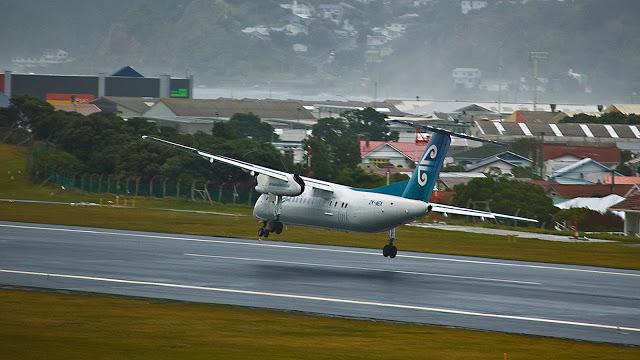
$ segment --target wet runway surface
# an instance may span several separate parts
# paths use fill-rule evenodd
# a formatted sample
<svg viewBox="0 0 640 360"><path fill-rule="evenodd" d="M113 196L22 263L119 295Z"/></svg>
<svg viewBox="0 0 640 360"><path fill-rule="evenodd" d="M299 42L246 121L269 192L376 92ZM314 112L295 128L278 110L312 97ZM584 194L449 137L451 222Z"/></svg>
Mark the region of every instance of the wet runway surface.
<svg viewBox="0 0 640 360"><path fill-rule="evenodd" d="M0 222L0 285L38 287L280 309L341 316L411 322L616 343L640 345L640 271L502 260L408 252L402 251L402 239L398 243L400 251L396 259L385 259L378 250L224 238L5 222Z"/></svg>

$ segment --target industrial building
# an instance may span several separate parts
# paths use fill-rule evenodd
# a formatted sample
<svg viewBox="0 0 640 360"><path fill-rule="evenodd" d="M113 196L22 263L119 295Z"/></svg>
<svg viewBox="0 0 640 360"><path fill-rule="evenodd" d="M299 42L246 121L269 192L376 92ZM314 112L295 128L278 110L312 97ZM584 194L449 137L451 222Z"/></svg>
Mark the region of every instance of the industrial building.
<svg viewBox="0 0 640 360"><path fill-rule="evenodd" d="M45 100L53 104L86 103L102 96L168 98L193 98L193 77L183 78L175 78L168 75L161 75L157 77L146 77L129 67L125 67L110 76L102 73L96 75L63 75L41 74L24 74L7 71L0 73L0 93L4 93L9 97L26 94Z"/></svg>

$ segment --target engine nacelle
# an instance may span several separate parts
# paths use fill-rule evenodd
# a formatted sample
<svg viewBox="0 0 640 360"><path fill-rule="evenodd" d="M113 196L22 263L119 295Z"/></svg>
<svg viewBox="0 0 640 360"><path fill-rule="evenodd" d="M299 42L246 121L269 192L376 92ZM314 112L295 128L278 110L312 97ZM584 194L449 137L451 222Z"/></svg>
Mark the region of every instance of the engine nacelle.
<svg viewBox="0 0 640 360"><path fill-rule="evenodd" d="M300 176L293 174L287 174L288 181L278 179L262 174L256 176L257 183L255 190L261 193L278 195L283 196L297 196L303 193L305 188L304 182Z"/></svg>

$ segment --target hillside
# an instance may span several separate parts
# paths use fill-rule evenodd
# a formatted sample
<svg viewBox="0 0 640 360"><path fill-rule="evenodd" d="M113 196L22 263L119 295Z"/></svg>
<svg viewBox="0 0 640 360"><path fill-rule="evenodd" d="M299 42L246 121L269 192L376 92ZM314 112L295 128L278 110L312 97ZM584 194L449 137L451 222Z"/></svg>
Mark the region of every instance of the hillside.
<svg viewBox="0 0 640 360"><path fill-rule="evenodd" d="M485 91L454 91L450 71L456 67L479 68L488 84L498 78L498 58L502 55L504 64L503 79L508 83L507 100L524 100L530 97L531 64L527 57L530 50L546 51L550 54L539 66L548 98L565 101L600 99L629 102L633 92L640 93L640 24L636 20L640 4L632 0L601 1L597 0L535 0L525 1L487 0L487 7L463 13L460 1L436 0L413 1L347 0L340 2L321 0L291 2L268 0L164 0L66 1L62 3L39 0L27 0L4 4L4 12L10 14L0 26L0 33L12 35L0 37L0 63L10 68L12 57L38 56L46 47L66 49L76 61L52 69L61 72L85 72L110 71L124 64L131 64L145 73L195 74L198 83L210 86L235 86L312 87L316 90L373 96L376 89L379 97L399 96L446 97L471 96L494 99L496 94ZM580 85L570 73L583 75Z"/></svg>

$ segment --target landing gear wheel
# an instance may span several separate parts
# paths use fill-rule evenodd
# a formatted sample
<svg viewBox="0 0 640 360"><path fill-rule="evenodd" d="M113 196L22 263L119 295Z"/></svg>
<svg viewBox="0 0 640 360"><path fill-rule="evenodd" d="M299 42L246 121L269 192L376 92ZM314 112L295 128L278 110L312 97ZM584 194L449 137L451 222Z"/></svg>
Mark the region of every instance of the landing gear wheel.
<svg viewBox="0 0 640 360"><path fill-rule="evenodd" d="M275 232L277 234L281 234L283 230L284 224L280 222L275 222L273 226L273 232Z"/></svg>
<svg viewBox="0 0 640 360"><path fill-rule="evenodd" d="M383 247L383 255L384 257L388 257L390 256L392 252L391 245L388 244Z"/></svg>
<svg viewBox="0 0 640 360"><path fill-rule="evenodd" d="M389 257L391 258L395 258L397 254L397 247L392 245L390 246L390 250Z"/></svg>
<svg viewBox="0 0 640 360"><path fill-rule="evenodd" d="M263 232L263 235L266 239L269 235L270 231L265 229Z"/></svg>
<svg viewBox="0 0 640 360"><path fill-rule="evenodd" d="M258 231L258 237L263 237L265 232L265 229L264 228L260 228Z"/></svg>

